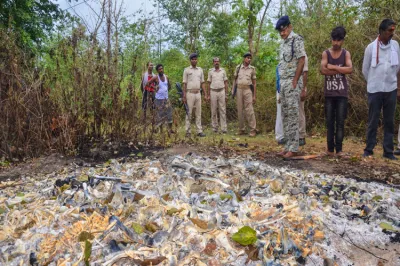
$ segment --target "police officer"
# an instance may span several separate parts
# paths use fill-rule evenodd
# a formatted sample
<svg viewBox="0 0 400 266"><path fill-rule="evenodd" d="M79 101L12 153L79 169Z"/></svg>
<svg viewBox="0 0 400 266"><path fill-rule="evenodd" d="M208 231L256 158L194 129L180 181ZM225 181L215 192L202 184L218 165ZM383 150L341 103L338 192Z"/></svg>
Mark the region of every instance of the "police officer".
<svg viewBox="0 0 400 266"><path fill-rule="evenodd" d="M191 63L190 67L185 68L183 75L183 100L188 106L188 114L186 117L186 121L185 125L186 131L186 136L189 137L191 136L191 118L193 109L195 108L195 117L197 132L198 137L203 137L207 136L203 133L201 122L201 97L200 88L206 93L205 89L205 85L204 74L202 68L197 66L197 59L198 55L196 53L192 53L189 57Z"/></svg>
<svg viewBox="0 0 400 266"><path fill-rule="evenodd" d="M228 79L226 73L224 69L220 67L220 60L217 56L213 60L214 68L210 69L208 73L208 77L207 81L209 85L208 87L209 89L207 94L208 96L207 100L211 100L211 116L213 131L218 133L218 122L217 111L218 109L221 128L223 134L227 133L226 112L226 95L228 92Z"/></svg>
<svg viewBox="0 0 400 266"><path fill-rule="evenodd" d="M245 53L243 57L243 63L237 66L234 75L235 79L233 83L233 88L238 88L233 93L237 98L237 107L239 123L239 128L238 135L244 135L245 133L244 117L246 117L247 122L250 129L249 137L255 137L257 132L256 129L256 121L254 112L253 105L256 101L256 68L250 65L252 57L251 53Z"/></svg>
<svg viewBox="0 0 400 266"><path fill-rule="evenodd" d="M282 110L283 130L286 141L284 150L280 154L277 154L286 158L297 156L299 145L299 98L302 90L305 90L303 83L302 76L306 53L305 52L303 38L294 32L288 16L282 16L277 23L275 29L279 31L280 35L283 40L280 46L279 57L280 61L279 64L280 86L281 89L280 98Z"/></svg>

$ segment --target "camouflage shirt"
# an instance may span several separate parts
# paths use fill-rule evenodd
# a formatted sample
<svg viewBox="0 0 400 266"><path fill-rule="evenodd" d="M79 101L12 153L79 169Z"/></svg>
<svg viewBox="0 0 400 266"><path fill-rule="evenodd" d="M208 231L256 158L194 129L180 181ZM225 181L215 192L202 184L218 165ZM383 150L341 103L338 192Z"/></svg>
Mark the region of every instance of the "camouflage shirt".
<svg viewBox="0 0 400 266"><path fill-rule="evenodd" d="M299 60L302 57L307 56L304 47L304 42L302 37L292 31L286 39L282 41L280 45L279 58L279 74L281 79L294 78L295 74Z"/></svg>

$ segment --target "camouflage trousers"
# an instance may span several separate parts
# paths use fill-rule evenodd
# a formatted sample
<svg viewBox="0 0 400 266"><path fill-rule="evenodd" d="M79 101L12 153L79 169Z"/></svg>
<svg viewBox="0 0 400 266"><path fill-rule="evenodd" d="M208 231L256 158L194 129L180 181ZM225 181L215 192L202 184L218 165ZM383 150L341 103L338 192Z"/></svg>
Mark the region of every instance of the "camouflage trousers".
<svg viewBox="0 0 400 266"><path fill-rule="evenodd" d="M286 151L297 152L299 148L299 99L302 86L302 79L299 79L296 89L292 87L292 78L287 79L281 79L280 82L281 91L280 95L283 126L284 137L286 140L285 149Z"/></svg>

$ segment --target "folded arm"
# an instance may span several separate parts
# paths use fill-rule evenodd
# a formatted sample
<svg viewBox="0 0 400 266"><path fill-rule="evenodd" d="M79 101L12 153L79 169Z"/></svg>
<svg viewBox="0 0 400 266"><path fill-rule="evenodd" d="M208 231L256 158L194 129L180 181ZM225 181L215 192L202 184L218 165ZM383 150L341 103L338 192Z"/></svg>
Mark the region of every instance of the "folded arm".
<svg viewBox="0 0 400 266"><path fill-rule="evenodd" d="M327 67L328 69L336 71L339 73L344 74L351 74L353 70L352 65L351 55L350 52L346 51L345 62L345 66L341 66L328 64Z"/></svg>
<svg viewBox="0 0 400 266"><path fill-rule="evenodd" d="M323 75L327 75L329 76L338 74L339 72L335 70L328 69L328 56L325 50L322 54L322 57L320 69L320 73Z"/></svg>

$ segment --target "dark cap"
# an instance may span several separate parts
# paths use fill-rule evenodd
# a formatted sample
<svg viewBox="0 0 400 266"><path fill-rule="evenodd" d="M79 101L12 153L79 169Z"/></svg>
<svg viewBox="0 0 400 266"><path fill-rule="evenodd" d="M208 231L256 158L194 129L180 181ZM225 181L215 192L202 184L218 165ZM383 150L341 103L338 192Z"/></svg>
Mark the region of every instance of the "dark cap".
<svg viewBox="0 0 400 266"><path fill-rule="evenodd" d="M197 53L192 53L191 55L190 53L189 59L192 60L193 58L197 58L198 57Z"/></svg>
<svg viewBox="0 0 400 266"><path fill-rule="evenodd" d="M275 29L277 30L281 30L285 27L289 25L290 25L290 21L288 16L286 15L284 16L283 16L277 21Z"/></svg>
<svg viewBox="0 0 400 266"><path fill-rule="evenodd" d="M246 53L242 56L245 58L249 56L252 57L251 53L249 52Z"/></svg>

